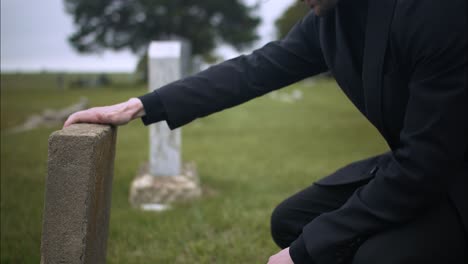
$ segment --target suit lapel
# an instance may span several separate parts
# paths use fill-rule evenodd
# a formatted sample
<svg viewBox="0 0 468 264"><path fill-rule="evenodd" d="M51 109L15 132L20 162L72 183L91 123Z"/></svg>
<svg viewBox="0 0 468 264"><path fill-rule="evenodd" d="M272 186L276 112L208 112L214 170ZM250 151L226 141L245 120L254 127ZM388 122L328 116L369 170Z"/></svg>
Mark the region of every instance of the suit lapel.
<svg viewBox="0 0 468 264"><path fill-rule="evenodd" d="M369 0L368 15L367 20L363 67L363 82L365 102L365 110L367 117L383 135L385 134L382 116L382 96L381 98L382 87L383 67L388 40L390 33L390 27L394 12L396 0Z"/></svg>
<svg viewBox="0 0 468 264"><path fill-rule="evenodd" d="M321 25L321 44L325 59L330 67L333 74L336 80L344 92L361 112L364 108L364 102L362 96L354 90L357 87L362 87L362 82L360 78L360 74L357 70L352 58L349 43L345 36L343 26L339 16L335 16L332 12Z"/></svg>

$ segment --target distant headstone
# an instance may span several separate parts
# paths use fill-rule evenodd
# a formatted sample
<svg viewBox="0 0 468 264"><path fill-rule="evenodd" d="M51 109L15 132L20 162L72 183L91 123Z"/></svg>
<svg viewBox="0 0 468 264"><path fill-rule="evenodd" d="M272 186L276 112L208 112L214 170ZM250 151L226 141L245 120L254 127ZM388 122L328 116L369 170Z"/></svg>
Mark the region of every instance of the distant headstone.
<svg viewBox="0 0 468 264"><path fill-rule="evenodd" d="M152 42L149 48L148 54L149 72L149 92L150 92L179 79L186 75L188 61L189 59L189 44L179 41L159 41L157 42ZM181 174L181 129L170 130L166 122L159 122L150 126L150 162L149 171L151 175L158 176L175 176Z"/></svg>
<svg viewBox="0 0 468 264"><path fill-rule="evenodd" d="M181 159L181 129L176 129L171 131L166 122L160 122L150 125L150 146L149 165L143 169L132 184L130 195L130 202L135 206L145 208L160 208L160 206L150 206L147 204L159 204L179 200L177 194L180 190L179 186L186 180L195 184L185 184L183 188L189 195L183 195L186 199L192 193L194 197L201 193L196 179L196 174L194 165L188 166L183 166ZM156 41L151 43L148 51L149 87L150 92L185 76L188 72L190 59L188 43L181 41ZM186 186L193 186L194 191L187 191Z"/></svg>
<svg viewBox="0 0 468 264"><path fill-rule="evenodd" d="M93 124L74 124L62 130L54 132L49 138L48 171L46 187L41 249L41 264L70 263L105 263L109 221L114 160L115 155L116 135L117 131L115 127Z"/></svg>
<svg viewBox="0 0 468 264"><path fill-rule="evenodd" d="M64 74L60 73L58 73L56 77L56 81L58 90L64 90L65 88L65 81Z"/></svg>
<svg viewBox="0 0 468 264"><path fill-rule="evenodd" d="M55 110L51 109L47 109L43 110L42 114L34 114L27 119L24 123L19 126L7 130L8 133L16 133L31 130L43 126L48 127L52 127L63 124L70 115L76 112L84 110L88 107L89 102L87 98L81 97L79 102L70 106L61 109Z"/></svg>

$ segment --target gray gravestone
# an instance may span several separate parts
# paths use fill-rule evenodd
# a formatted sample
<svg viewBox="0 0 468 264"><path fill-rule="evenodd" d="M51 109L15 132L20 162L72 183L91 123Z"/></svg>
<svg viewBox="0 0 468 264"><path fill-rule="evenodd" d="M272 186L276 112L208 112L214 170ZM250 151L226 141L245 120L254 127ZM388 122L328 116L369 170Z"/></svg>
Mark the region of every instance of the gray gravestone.
<svg viewBox="0 0 468 264"><path fill-rule="evenodd" d="M54 132L49 138L48 171L46 186L41 249L41 263L105 263L110 210L113 172L117 129L108 125L86 124L75 124L62 130Z"/></svg>
<svg viewBox="0 0 468 264"><path fill-rule="evenodd" d="M184 201L193 199L201 195L201 190L195 165L192 163L182 164L181 157L181 129L176 129L171 131L166 122L160 122L150 125L150 155L148 165L143 167L138 173L131 186L129 200L132 205L146 210L161 210L167 208L167 204L178 201ZM155 41L150 44L148 53L149 73L149 91L151 92L167 84L180 79L188 73L188 68L190 59L189 54L189 44L179 41Z"/></svg>
<svg viewBox="0 0 468 264"><path fill-rule="evenodd" d="M150 44L148 55L149 60L149 90L150 92L183 77L187 72L187 67L189 59L189 44L179 41L155 41ZM166 122L159 122L150 126L150 158L149 173L154 176L173 176L180 175L182 166L181 157L181 129L170 130Z"/></svg>

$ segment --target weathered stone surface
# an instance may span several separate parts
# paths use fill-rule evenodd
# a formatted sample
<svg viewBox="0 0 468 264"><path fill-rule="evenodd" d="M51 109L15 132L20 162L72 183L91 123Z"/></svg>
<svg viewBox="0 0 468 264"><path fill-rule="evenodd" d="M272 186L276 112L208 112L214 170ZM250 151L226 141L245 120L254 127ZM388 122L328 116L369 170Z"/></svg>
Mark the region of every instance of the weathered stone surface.
<svg viewBox="0 0 468 264"><path fill-rule="evenodd" d="M61 124L72 114L79 111L86 109L88 106L88 98L82 97L79 102L68 107L62 109L56 110L50 109L46 109L40 114L35 114L31 116L21 125L8 130L9 133L16 133L31 130L42 126L47 127L51 127L56 126Z"/></svg>
<svg viewBox="0 0 468 264"><path fill-rule="evenodd" d="M150 204L158 204L165 205L180 201L187 201L192 200L201 196L202 192L194 163L186 163L182 170L182 174L174 176L161 176L155 177L148 173L148 166L146 165L141 168L139 173L132 183L130 193L130 197L129 199L132 206L140 208Z"/></svg>
<svg viewBox="0 0 468 264"><path fill-rule="evenodd" d="M188 43L180 41L155 41L150 44L148 53L149 73L149 91L151 92L169 83L177 80L183 77L187 74L187 70L189 59L189 47ZM181 174L182 161L181 160L181 129L176 129L171 131L165 122L159 122L150 126L150 160L149 171L152 176L175 176Z"/></svg>
<svg viewBox="0 0 468 264"><path fill-rule="evenodd" d="M195 164L190 164L182 165L181 156L181 129L170 130L166 122L159 122L150 126L150 148L149 163L143 166L132 183L130 190L129 200L132 206L144 209L158 210L166 208L168 204L178 201L185 201L193 199L201 195L201 190L197 174ZM169 83L177 80L185 76L188 71L190 47L187 42L179 41L155 41L150 44L148 53L149 73L149 91L151 92Z"/></svg>
<svg viewBox="0 0 468 264"><path fill-rule="evenodd" d="M47 175L41 249L41 263L105 263L111 195L117 128L105 125L88 124L74 124L67 128L53 133L49 139L48 176Z"/></svg>

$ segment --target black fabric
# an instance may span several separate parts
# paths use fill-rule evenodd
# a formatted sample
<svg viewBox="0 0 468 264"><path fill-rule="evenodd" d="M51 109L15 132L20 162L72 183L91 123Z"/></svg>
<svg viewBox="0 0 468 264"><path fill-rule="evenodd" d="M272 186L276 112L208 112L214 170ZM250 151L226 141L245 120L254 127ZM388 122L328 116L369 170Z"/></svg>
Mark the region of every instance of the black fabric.
<svg viewBox="0 0 468 264"><path fill-rule="evenodd" d="M364 44L366 23L367 19L368 1L366 0L355 0L351 1L347 0L341 2L336 11L337 15L340 19L345 36L350 46L350 50L352 50L351 57L352 57L353 65L358 73L362 73L363 58L364 52Z"/></svg>
<svg viewBox="0 0 468 264"><path fill-rule="evenodd" d="M150 125L150 124L165 120L167 119L167 114L158 94L157 89L152 92L138 97L141 101L143 105L145 111L145 115L141 117L141 119L144 125Z"/></svg>
<svg viewBox="0 0 468 264"><path fill-rule="evenodd" d="M272 214L271 221L271 232L273 239L278 246L282 248L290 247L290 254L295 264L310 263L315 263L311 257L307 252L303 238L301 235L303 227L320 215L337 209L345 203L357 188L367 183L371 179L364 179L352 183L328 186L319 185L315 184L306 188L285 200L276 207Z"/></svg>
<svg viewBox="0 0 468 264"><path fill-rule="evenodd" d="M343 167L337 170L332 174L317 181L316 180L316 184L324 186L348 184L349 183L356 182L372 178L379 169L386 166L391 160L392 152L387 152L382 154L354 162Z"/></svg>
<svg viewBox="0 0 468 264"><path fill-rule="evenodd" d="M324 17L317 17L311 12L295 26L284 39L272 42L248 55L235 58L212 67L200 73L161 87L156 94L164 107L168 124L172 130L193 120L242 103L310 76L329 70L333 73L340 87L357 108L378 130L392 149L384 158L359 162L342 169L340 175L320 181L328 186L365 179L368 169L378 168L369 183L357 189L340 208L318 216L304 226L297 243L303 243L307 254L318 264L336 263L339 258L336 253L355 245L360 238L382 234L395 227L407 224L444 199L447 193L461 218L467 233L468 227L468 98L466 74L468 70L466 0L441 1L437 0L368 0L368 10L359 10L368 16L363 30L357 22L354 29L348 27L342 0L333 11ZM362 74L356 64L363 40L364 44ZM148 116L148 120L158 120L156 110L154 116ZM153 101L150 94L144 108ZM315 140L312 130L310 140ZM364 40L360 39L364 30Z"/></svg>
<svg viewBox="0 0 468 264"><path fill-rule="evenodd" d="M457 211L446 196L437 203L426 210L410 222L390 228L384 232L372 235L360 237L334 253L336 261L333 263L354 264L438 264L442 263L453 264L461 264L468 263L468 244L463 231L463 227ZM297 193L285 200L276 207L272 214L271 221L271 229L272 237L279 247L283 248L290 247L290 254L295 264L311 264L316 263L307 252L301 236L303 227L320 215L328 213L340 208L358 188L365 186L369 180L363 180L348 184L328 186L314 184Z"/></svg>

